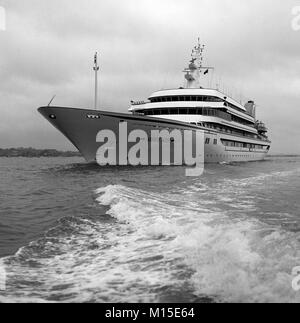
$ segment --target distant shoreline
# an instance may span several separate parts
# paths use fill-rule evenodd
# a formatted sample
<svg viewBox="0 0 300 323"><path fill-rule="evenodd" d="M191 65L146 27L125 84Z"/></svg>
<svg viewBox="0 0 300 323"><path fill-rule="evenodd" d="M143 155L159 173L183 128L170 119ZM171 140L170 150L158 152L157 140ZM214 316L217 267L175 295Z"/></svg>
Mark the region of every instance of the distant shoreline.
<svg viewBox="0 0 300 323"><path fill-rule="evenodd" d="M77 151L60 151L53 149L45 149L23 148L13 148L1 149L0 147L0 157L12 158L15 157L25 157L29 158L44 157L81 157L82 155Z"/></svg>

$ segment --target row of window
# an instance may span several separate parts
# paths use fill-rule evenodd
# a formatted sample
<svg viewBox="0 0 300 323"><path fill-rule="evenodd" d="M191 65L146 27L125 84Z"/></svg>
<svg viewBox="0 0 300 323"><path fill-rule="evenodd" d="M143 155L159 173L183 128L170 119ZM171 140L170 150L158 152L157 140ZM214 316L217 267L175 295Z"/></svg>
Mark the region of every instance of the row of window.
<svg viewBox="0 0 300 323"><path fill-rule="evenodd" d="M209 145L210 143L211 138L210 140L210 138L206 138L205 143L205 144ZM218 140L216 139L214 139L213 142L214 145L217 145L218 144Z"/></svg>
<svg viewBox="0 0 300 323"><path fill-rule="evenodd" d="M152 103L171 102L218 102L224 102L224 105L228 107L232 108L240 112L250 115L250 114L246 112L242 109L228 102L227 103L225 99L218 98L220 97L210 96L197 96L194 95L190 96L168 96L160 97L150 98L150 102Z"/></svg>
<svg viewBox="0 0 300 323"><path fill-rule="evenodd" d="M222 143L226 146L232 147L243 148L262 150L266 148L266 147L262 145L258 145L247 143L238 142L234 141L226 140L222 140ZM211 138L206 138L205 143L205 144L209 145L211 141ZM218 144L218 140L217 139L213 139L213 144L216 145Z"/></svg>
<svg viewBox="0 0 300 323"><path fill-rule="evenodd" d="M197 96L193 95L195 96L168 96L160 97L150 98L151 103L171 102L178 102L183 101L183 102L187 101L188 102L192 101L208 102L223 102L225 101L217 97L211 96Z"/></svg>
<svg viewBox="0 0 300 323"><path fill-rule="evenodd" d="M230 103L226 102L225 101L225 106L229 107L238 111L246 114L253 117L253 115L246 111Z"/></svg>
<svg viewBox="0 0 300 323"><path fill-rule="evenodd" d="M222 140L222 142L225 146L230 147L244 148L253 149L262 150L266 148L266 146L254 144L239 142L227 140Z"/></svg>
<svg viewBox="0 0 300 323"><path fill-rule="evenodd" d="M247 137L254 139L258 139L258 136L244 131L229 127L214 123L199 123L196 125L201 126L206 127L206 128L215 130L230 134ZM197 124L195 123L190 123L193 124Z"/></svg>
<svg viewBox="0 0 300 323"><path fill-rule="evenodd" d="M216 157L219 158L226 159L230 158L229 159L233 157L238 158L247 158L247 161L250 157L253 158L258 157L254 155L249 155L249 153L246 154L241 154L233 155L229 154L231 155L221 154L207 154L206 157L208 158L212 158Z"/></svg>
<svg viewBox="0 0 300 323"><path fill-rule="evenodd" d="M241 118L236 116L232 116L232 121L248 126L252 126L253 128L254 124L250 122L248 122L245 120Z"/></svg>
<svg viewBox="0 0 300 323"><path fill-rule="evenodd" d="M223 119L227 121L232 121L248 126L253 126L253 124L241 118L234 116L233 116L226 112L222 111L218 109L208 108L204 107L206 108L181 108L159 109L152 109L140 110L136 111L136 113L146 115L198 115L209 116L218 117Z"/></svg>
<svg viewBox="0 0 300 323"><path fill-rule="evenodd" d="M199 115L208 116L219 117L224 119L228 121L232 121L232 117L230 114L217 109L207 108L171 108L169 109L149 109L136 111L136 113L147 115Z"/></svg>
<svg viewBox="0 0 300 323"><path fill-rule="evenodd" d="M100 115L88 114L87 117L89 119L99 119L102 117Z"/></svg>

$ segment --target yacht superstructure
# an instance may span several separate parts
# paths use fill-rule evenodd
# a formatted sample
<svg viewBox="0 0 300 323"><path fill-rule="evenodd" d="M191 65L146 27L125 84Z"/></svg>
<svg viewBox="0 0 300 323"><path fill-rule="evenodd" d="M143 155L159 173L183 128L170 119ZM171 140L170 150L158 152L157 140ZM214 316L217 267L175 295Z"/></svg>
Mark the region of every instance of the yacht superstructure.
<svg viewBox="0 0 300 323"><path fill-rule="evenodd" d="M186 87L182 88L159 91L152 94L147 101L132 102L130 110L134 115L138 115L153 116L157 118L174 120L201 127L206 128L206 149L205 160L209 162L255 160L259 160L264 159L270 148L270 142L267 136L267 129L264 123L256 120L256 106L254 101L248 101L244 106L238 102L217 89L209 88L202 88L200 81L213 68L203 66L203 53L206 46L199 44L192 50L192 58L190 62L189 67L184 70L186 82Z"/></svg>
<svg viewBox="0 0 300 323"><path fill-rule="evenodd" d="M271 143L268 138L266 125L256 119L256 106L254 101L249 101L244 105L223 93L219 89L201 87L201 79L207 75L213 68L203 66L203 60L204 46L199 43L192 51L192 58L188 67L184 70L186 86L176 89L162 90L154 93L145 101L131 101L130 114L121 114L102 111L56 107L43 107L38 110L76 146L88 162L96 162L96 152L99 146L95 139L99 130L104 129L110 129L117 134L120 122L127 121L129 129L141 129L148 133L152 129L156 129L205 130L205 162L209 163L250 161L263 160L269 151Z"/></svg>

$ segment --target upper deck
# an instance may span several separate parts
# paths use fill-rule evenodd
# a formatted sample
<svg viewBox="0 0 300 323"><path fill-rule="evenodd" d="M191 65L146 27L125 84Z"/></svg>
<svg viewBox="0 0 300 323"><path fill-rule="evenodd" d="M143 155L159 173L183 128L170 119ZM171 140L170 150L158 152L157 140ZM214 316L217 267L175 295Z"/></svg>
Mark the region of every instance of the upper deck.
<svg viewBox="0 0 300 323"><path fill-rule="evenodd" d="M166 102L169 98L172 101L184 101L205 102L220 102L224 103L226 102L233 105L242 111L246 112L246 108L232 98L219 91L215 89L193 88L181 88L179 89L163 90L155 92L149 98L150 102L155 102L155 98L166 98Z"/></svg>
<svg viewBox="0 0 300 323"><path fill-rule="evenodd" d="M178 89L163 90L155 92L149 97L148 101L131 102L130 112L138 112L150 109L165 109L188 108L209 108L227 110L227 112L238 117L253 123L255 122L255 118L253 114L249 113L245 107L234 99L215 89L191 88L188 89L180 88Z"/></svg>
<svg viewBox="0 0 300 323"><path fill-rule="evenodd" d="M179 88L162 90L154 92L146 101L132 101L129 111L135 114L139 114L149 116L157 116L165 118L177 119L191 123L205 122L221 124L231 122L227 126L251 133L258 133L258 131L262 134L266 133L266 129L259 128L256 121L256 104L252 101L248 101L245 105L219 90L219 84L215 88L209 87L204 87L201 85L202 81L215 68L204 66L203 61L203 53L206 45L201 45L199 39L198 45L193 48L190 61L188 67L183 71L185 74L185 85Z"/></svg>

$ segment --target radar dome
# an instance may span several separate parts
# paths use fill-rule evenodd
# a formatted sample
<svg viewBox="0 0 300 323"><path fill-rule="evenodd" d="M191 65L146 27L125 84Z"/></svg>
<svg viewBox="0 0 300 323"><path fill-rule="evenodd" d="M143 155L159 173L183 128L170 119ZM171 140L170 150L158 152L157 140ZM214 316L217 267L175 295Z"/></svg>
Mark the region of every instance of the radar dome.
<svg viewBox="0 0 300 323"><path fill-rule="evenodd" d="M189 68L191 70L196 70L197 69L197 65L196 67L195 63L191 62L193 63L190 63Z"/></svg>
<svg viewBox="0 0 300 323"><path fill-rule="evenodd" d="M190 82L195 81L195 80L194 76L190 74L186 74L185 76L186 80Z"/></svg>

